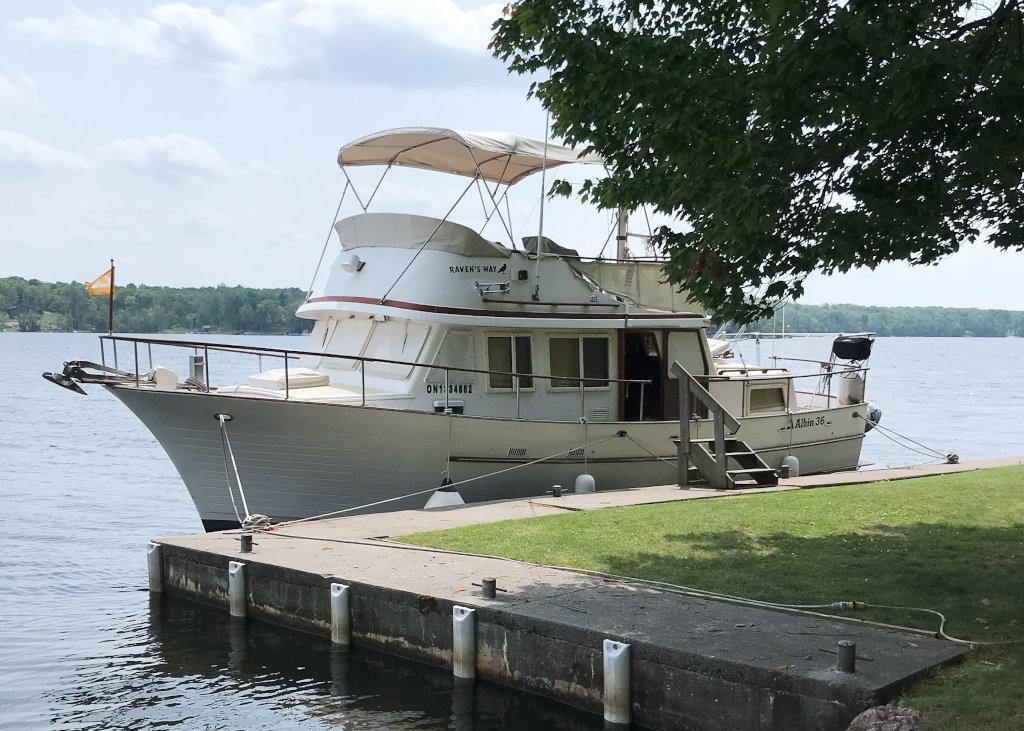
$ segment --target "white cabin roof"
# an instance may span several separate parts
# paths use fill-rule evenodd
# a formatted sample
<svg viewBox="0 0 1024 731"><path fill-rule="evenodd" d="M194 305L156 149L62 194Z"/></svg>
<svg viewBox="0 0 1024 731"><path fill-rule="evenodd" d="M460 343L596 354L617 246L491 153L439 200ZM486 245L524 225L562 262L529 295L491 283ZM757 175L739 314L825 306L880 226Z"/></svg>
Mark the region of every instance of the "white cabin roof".
<svg viewBox="0 0 1024 731"><path fill-rule="evenodd" d="M358 139L342 147L337 157L339 166L390 165L411 167L472 177L478 175L485 180L510 185L545 167L549 168L571 163L601 164L603 160L600 156L580 150L506 132L468 132L442 128L417 127L387 130Z"/></svg>

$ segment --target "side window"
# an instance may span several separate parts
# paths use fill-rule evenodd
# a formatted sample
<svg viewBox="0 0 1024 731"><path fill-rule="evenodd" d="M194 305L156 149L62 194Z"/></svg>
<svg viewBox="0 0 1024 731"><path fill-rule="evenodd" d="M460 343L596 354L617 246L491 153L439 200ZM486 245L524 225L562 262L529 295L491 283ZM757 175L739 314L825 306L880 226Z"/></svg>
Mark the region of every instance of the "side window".
<svg viewBox="0 0 1024 731"><path fill-rule="evenodd" d="M517 373L533 373L532 352L532 342L530 336L519 335L514 337L515 351L514 366L513 370ZM520 377L520 389L533 389L533 377Z"/></svg>
<svg viewBox="0 0 1024 731"><path fill-rule="evenodd" d="M549 340L550 374L554 377L551 381L551 388L569 388L578 387L578 379L580 371L579 338L553 337Z"/></svg>
<svg viewBox="0 0 1024 731"><path fill-rule="evenodd" d="M586 337L582 339L583 373L585 378L599 380L588 380L584 385L588 388L608 387L609 369L609 340L605 337Z"/></svg>
<svg viewBox="0 0 1024 731"><path fill-rule="evenodd" d="M609 339L604 336L582 336L566 337L557 336L549 338L550 372L554 377L551 384L552 388L578 388L580 376L589 380L585 381L584 388L601 388L609 386Z"/></svg>
<svg viewBox="0 0 1024 731"><path fill-rule="evenodd" d="M488 340L488 370L497 371L509 372L513 371L513 362L511 338L491 336ZM494 389L511 389L513 385L513 376L502 373L489 373L489 386Z"/></svg>
<svg viewBox="0 0 1024 731"><path fill-rule="evenodd" d="M749 409L751 413L760 412L781 411L785 409L785 399L783 389L778 387L771 387L767 388L754 388L750 390L749 397Z"/></svg>
<svg viewBox="0 0 1024 731"><path fill-rule="evenodd" d="M488 374L490 389L514 389L514 379L511 373L533 373L532 346L530 335L515 335L513 336L487 336L488 370L501 372ZM533 389L533 378L529 376L521 376L519 385L521 389Z"/></svg>

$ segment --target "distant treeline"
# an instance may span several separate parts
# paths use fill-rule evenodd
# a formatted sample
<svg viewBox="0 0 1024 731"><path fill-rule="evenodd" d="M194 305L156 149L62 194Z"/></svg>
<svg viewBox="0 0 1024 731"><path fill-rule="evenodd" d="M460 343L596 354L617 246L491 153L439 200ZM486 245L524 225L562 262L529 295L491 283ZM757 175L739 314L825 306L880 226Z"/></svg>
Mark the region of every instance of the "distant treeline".
<svg viewBox="0 0 1024 731"><path fill-rule="evenodd" d="M221 285L216 287L178 288L128 284L115 289L115 328L121 332L155 333L164 332L249 332L273 334L308 330L310 323L293 315L305 296L298 288L261 289ZM870 307L844 304L834 305L791 304L785 308L785 331L826 333L871 331L883 336L1024 336L1024 312L1017 311L927 307ZM90 298L81 283L50 283L16 277L0 278L0 329L31 331L106 331L107 322L107 298ZM773 321L768 318L747 327L747 331L782 331L781 311Z"/></svg>
<svg viewBox="0 0 1024 731"><path fill-rule="evenodd" d="M115 288L115 330L122 332L147 333L172 332L248 332L278 334L308 329L310 321L297 318L293 315L306 294L298 288L263 289L221 285L216 287L178 288L127 284ZM0 328L27 331L107 331L108 298L87 296L82 283L51 283L17 277L0 278Z"/></svg>
<svg viewBox="0 0 1024 731"><path fill-rule="evenodd" d="M847 304L825 305L807 305L794 303L785 307L785 332L809 332L834 333L873 332L881 336L987 337L1024 336L1024 311L934 307L873 307ZM783 316L780 309L773 320L768 318L747 326L747 332L765 332L782 331Z"/></svg>

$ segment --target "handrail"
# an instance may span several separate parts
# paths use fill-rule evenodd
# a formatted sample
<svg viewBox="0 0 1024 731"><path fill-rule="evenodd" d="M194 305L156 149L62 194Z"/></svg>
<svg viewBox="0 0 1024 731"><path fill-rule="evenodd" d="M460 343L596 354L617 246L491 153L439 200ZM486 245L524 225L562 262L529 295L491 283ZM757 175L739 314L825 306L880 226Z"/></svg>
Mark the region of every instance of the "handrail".
<svg viewBox="0 0 1024 731"><path fill-rule="evenodd" d="M680 437L678 448L678 484L684 489L689 487L689 471L691 451L690 428L691 411L690 402L691 394L706 407L713 418L715 453L715 474L705 474L706 479L721 490L728 486L728 459L726 455L726 430L733 435L741 428L738 421L680 362L674 361L668 371L679 380Z"/></svg>
<svg viewBox="0 0 1024 731"><path fill-rule="evenodd" d="M793 374L789 373L769 374L770 369L758 368L737 368L723 369L727 371L738 371L742 373L752 373L756 372L776 378L790 380L805 378L820 378L824 376L841 376L848 373L865 372L869 371L869 367L830 369L824 373ZM722 382L746 380L753 381L769 380L760 378L735 378L719 375L701 376L712 382ZM816 363L819 361L806 361Z"/></svg>
<svg viewBox="0 0 1024 731"><path fill-rule="evenodd" d="M670 373L681 382L681 390L684 383L689 386L689 392L708 408L711 413L721 413L725 424L728 428L731 434L735 434L739 429L739 422L703 385L676 360L669 369Z"/></svg>
<svg viewBox="0 0 1024 731"><path fill-rule="evenodd" d="M576 307L621 307L624 303L619 302L609 303L585 302L536 301L528 300L509 300L489 298L484 297L481 301L484 303L491 303L506 304L526 306L540 306L557 307L562 306L567 307L571 306Z"/></svg>
<svg viewBox="0 0 1024 731"><path fill-rule="evenodd" d="M515 378L536 378L546 380L556 380L580 383L593 381L603 383L634 383L649 384L653 382L648 379L622 379L607 377L595 377L556 375L494 370L475 369L412 361L407 361L311 351L257 346L236 346L232 344L150 338L141 338L117 335L100 335L100 341L105 340L196 348L202 348L253 355L271 353L286 357L301 355L357 361L363 363L368 362L419 367L441 370L482 374L511 376Z"/></svg>

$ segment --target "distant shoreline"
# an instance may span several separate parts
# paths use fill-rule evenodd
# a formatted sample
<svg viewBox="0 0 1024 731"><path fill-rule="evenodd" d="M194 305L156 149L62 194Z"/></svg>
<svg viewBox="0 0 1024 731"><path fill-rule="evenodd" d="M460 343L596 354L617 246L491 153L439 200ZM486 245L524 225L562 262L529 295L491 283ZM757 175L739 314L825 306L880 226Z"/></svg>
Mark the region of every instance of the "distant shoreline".
<svg viewBox="0 0 1024 731"><path fill-rule="evenodd" d="M309 330L312 322L293 315L305 299L306 292L297 288L255 288L231 286L173 288L128 283L115 289L115 329L121 332L160 334L284 335ZM792 303L771 317L746 326L746 333L833 333L872 332L881 337L1024 337L1024 311L989 309L932 307L880 307L846 304L811 305ZM0 277L0 331L43 332L105 332L107 327L107 299L88 297L81 282L46 282L18 277Z"/></svg>

